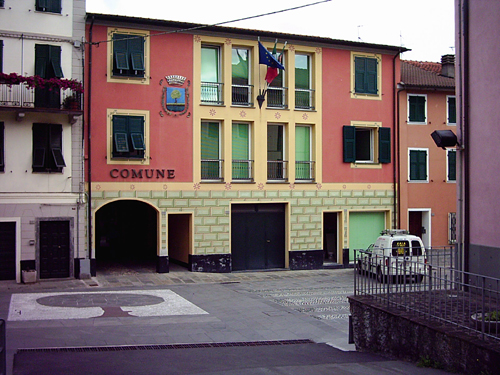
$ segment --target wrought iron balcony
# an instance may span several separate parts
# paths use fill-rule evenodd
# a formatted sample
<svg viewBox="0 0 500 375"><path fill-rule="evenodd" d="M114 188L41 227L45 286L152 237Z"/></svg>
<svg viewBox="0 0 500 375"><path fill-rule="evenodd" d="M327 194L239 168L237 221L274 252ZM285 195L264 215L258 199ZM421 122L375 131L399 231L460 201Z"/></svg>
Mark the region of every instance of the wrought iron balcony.
<svg viewBox="0 0 500 375"><path fill-rule="evenodd" d="M236 85L232 84L232 105L241 106L252 106L253 104L252 100L253 94L252 96L253 86L251 85Z"/></svg>
<svg viewBox="0 0 500 375"><path fill-rule="evenodd" d="M298 181L314 181L315 177L314 172L315 172L314 168L315 162L313 161L296 161L295 164L295 180Z"/></svg>
<svg viewBox="0 0 500 375"><path fill-rule="evenodd" d="M201 102L205 104L221 105L224 104L222 92L223 87L223 83L209 82L201 82Z"/></svg>
<svg viewBox="0 0 500 375"><path fill-rule="evenodd" d="M36 88L30 87L25 83L12 84L0 83L0 107L9 108L15 108L53 112L66 111L63 113L70 112L81 112L82 108L82 94L68 89L64 90L57 88L50 89L48 88Z"/></svg>
<svg viewBox="0 0 500 375"><path fill-rule="evenodd" d="M314 104L314 90L310 89L295 89L295 108L298 109L313 110L315 109Z"/></svg>
<svg viewBox="0 0 500 375"><path fill-rule="evenodd" d="M288 177L287 168L288 162L286 161L268 161L267 164L267 179L273 181L287 181Z"/></svg>
<svg viewBox="0 0 500 375"><path fill-rule="evenodd" d="M286 95L288 91L288 88L284 87L268 87L267 92L267 107L270 108L287 108L287 99Z"/></svg>
<svg viewBox="0 0 500 375"><path fill-rule="evenodd" d="M232 181L253 181L253 160L232 160Z"/></svg>
<svg viewBox="0 0 500 375"><path fill-rule="evenodd" d="M223 170L223 164L224 160L220 159L201 159L201 180L206 181L223 181L223 176L222 172Z"/></svg>

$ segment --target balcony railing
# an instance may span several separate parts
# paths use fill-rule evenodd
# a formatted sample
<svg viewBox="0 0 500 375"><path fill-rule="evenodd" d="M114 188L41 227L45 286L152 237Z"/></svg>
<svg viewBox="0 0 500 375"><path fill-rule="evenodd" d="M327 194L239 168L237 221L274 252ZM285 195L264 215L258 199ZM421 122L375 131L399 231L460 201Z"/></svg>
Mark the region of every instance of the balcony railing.
<svg viewBox="0 0 500 375"><path fill-rule="evenodd" d="M72 110L80 111L82 107L81 103L82 95L69 89L64 90L60 89L40 89L29 87L26 83L14 84L10 84L0 83L0 106L3 107L43 109Z"/></svg>
<svg viewBox="0 0 500 375"><path fill-rule="evenodd" d="M268 180L277 181L286 181L288 177L287 170L287 161L268 161L267 164L267 178Z"/></svg>
<svg viewBox="0 0 500 375"><path fill-rule="evenodd" d="M267 107L270 108L287 108L287 101L286 94L288 89L285 87L268 87L267 92Z"/></svg>
<svg viewBox="0 0 500 375"><path fill-rule="evenodd" d="M295 180L300 181L314 181L315 176L314 175L314 168L315 162L313 161L296 161L295 164Z"/></svg>
<svg viewBox="0 0 500 375"><path fill-rule="evenodd" d="M315 109L314 104L314 90L310 89L295 89L295 108L298 109L314 110Z"/></svg>
<svg viewBox="0 0 500 375"><path fill-rule="evenodd" d="M253 181L253 160L232 160L232 181Z"/></svg>
<svg viewBox="0 0 500 375"><path fill-rule="evenodd" d="M253 86L251 85L232 85L232 105L243 106L252 106L253 104L252 100L253 94L252 96Z"/></svg>
<svg viewBox="0 0 500 375"><path fill-rule="evenodd" d="M223 83L207 82L201 82L201 102L207 104L221 105L224 103L222 93Z"/></svg>
<svg viewBox="0 0 500 375"><path fill-rule="evenodd" d="M222 172L223 170L223 159L201 159L201 179L207 181L205 180L212 181L223 181L223 176Z"/></svg>

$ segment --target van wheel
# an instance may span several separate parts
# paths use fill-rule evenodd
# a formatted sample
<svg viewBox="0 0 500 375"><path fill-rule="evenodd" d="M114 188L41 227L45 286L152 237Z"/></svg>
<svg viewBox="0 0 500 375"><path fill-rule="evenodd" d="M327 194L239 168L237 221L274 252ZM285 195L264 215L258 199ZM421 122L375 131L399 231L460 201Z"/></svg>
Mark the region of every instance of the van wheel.
<svg viewBox="0 0 500 375"><path fill-rule="evenodd" d="M377 276L376 274L377 280L378 282L383 283L386 281L386 276L382 274L381 268L378 268L377 271Z"/></svg>

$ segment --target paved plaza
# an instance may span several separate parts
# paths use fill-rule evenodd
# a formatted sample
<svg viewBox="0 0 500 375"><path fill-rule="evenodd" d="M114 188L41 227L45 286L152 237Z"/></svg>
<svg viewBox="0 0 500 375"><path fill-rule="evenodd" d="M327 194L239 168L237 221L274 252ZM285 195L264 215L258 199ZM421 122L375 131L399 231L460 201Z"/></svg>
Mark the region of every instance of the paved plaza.
<svg viewBox="0 0 500 375"><path fill-rule="evenodd" d="M7 374L14 374L219 374L373 374L438 374L438 370L418 368L414 364L391 360L377 355L356 352L354 345L348 343L348 325L349 307L346 296L353 292L353 269L298 271L247 272L224 274L192 273L172 266L172 273L159 274L140 269L98 273L97 277L85 280L68 280L44 281L33 284L18 284L8 281L0 281L0 317L7 322Z"/></svg>

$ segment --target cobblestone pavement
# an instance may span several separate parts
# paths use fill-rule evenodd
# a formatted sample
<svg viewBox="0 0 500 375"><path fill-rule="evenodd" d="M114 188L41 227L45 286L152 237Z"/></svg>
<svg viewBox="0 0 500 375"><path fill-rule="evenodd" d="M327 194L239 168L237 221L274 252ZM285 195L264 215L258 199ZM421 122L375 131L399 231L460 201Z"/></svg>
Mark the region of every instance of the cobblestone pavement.
<svg viewBox="0 0 500 375"><path fill-rule="evenodd" d="M349 357L349 369L338 374L392 373L413 373L417 374L440 373L429 370L422 370L397 361L389 361L381 357L365 357L348 343L348 303L345 297L353 292L353 269L298 271L245 272L225 274L192 273L180 268L172 267L172 273L160 274L140 269L100 272L96 277L86 280L49 280L31 284L18 284L8 281L0 281L0 318L7 321L7 374L13 374L14 357L18 352L19 375L37 373L25 367L21 372L22 363L43 363L51 357L51 367L61 363L92 363L92 353L116 349L107 358L116 358L117 366L121 366L120 348L135 348L133 354L139 362L145 347L151 349L148 355L160 362L164 355L161 350L170 345L176 345L176 353L184 353L189 363L189 350L211 342L216 346L205 350L208 359L212 357L224 362L223 352L217 350L217 344L233 345L231 352L242 353L237 346L282 342L299 343L306 339L312 345L327 344L339 352L328 352L333 356L319 362L306 357L282 373L331 373L343 357L340 353L355 353L360 355ZM263 352L248 350L240 361L243 369L250 362L259 368L246 374L275 373L263 371L272 367L272 362L260 368L258 358ZM289 355L299 356L303 348L297 344L297 352ZM45 354L44 350L54 351L54 357ZM64 373L51 370L50 374L69 373L67 368ZM312 353L320 349L316 346ZM122 373L132 373L122 369ZM310 372L314 363L315 370Z"/></svg>

